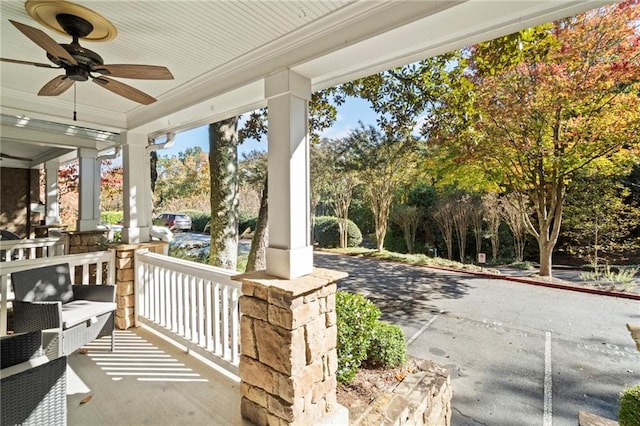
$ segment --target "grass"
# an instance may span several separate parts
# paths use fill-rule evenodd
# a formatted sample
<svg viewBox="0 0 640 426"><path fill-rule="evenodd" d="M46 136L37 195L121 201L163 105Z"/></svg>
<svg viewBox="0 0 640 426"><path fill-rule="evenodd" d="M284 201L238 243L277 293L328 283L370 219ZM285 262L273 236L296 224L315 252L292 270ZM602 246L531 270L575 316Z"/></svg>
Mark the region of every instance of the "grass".
<svg viewBox="0 0 640 426"><path fill-rule="evenodd" d="M361 256L384 260L423 266L440 267L469 270L473 271L494 273L495 274L500 274L498 270L481 267L471 264L465 264L450 260L437 257L429 257L423 254L405 254L387 251L380 252L374 249L369 249L361 247L350 248L324 249L324 251L355 256Z"/></svg>

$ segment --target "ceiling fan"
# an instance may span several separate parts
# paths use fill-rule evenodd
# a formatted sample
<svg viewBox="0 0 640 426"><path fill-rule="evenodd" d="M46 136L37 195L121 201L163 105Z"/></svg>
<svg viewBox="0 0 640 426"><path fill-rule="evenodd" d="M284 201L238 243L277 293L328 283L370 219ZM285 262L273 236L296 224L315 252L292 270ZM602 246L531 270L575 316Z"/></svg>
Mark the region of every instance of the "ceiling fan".
<svg viewBox="0 0 640 426"><path fill-rule="evenodd" d="M121 96L142 104L147 105L156 101L153 97L135 88L108 77L112 77L153 80L169 80L175 78L165 66L122 64L107 65L97 53L81 46L79 40L89 35L95 29L90 22L78 16L67 13L58 13L54 16L60 27L73 38L71 44L59 44L44 32L36 28L15 21L9 20L12 24L28 38L46 51L48 59L55 65L4 58L0 58L1 61L47 68L63 69L66 73L53 79L44 85L37 94L41 96L57 96L63 93L77 81L87 81L90 77L94 83ZM100 74L98 77L92 74Z"/></svg>

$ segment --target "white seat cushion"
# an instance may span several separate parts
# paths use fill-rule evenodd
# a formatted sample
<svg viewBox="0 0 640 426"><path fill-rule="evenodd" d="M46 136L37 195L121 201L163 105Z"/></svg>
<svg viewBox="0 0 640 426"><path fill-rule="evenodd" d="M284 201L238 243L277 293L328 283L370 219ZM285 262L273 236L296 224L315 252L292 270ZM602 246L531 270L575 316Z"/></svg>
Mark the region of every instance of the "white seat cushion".
<svg viewBox="0 0 640 426"><path fill-rule="evenodd" d="M99 302L83 300L76 300L62 305L62 313L63 329L67 329L76 325L82 322L90 321L94 320L97 316L114 311L116 308L116 303L110 302Z"/></svg>

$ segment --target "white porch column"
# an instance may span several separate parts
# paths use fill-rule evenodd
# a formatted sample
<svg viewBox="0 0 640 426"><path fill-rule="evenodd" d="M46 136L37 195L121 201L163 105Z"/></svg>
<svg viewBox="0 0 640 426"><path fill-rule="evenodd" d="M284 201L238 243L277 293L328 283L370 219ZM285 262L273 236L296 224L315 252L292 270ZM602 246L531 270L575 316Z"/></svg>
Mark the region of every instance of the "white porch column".
<svg viewBox="0 0 640 426"><path fill-rule="evenodd" d="M313 248L310 242L310 211L308 116L308 102L311 97L311 81L289 70L285 70L268 77L265 82L265 91L268 102L268 112L269 116L268 137L269 235L269 246L266 254L267 274L282 278L290 279L309 274L313 271Z"/></svg>
<svg viewBox="0 0 640 426"><path fill-rule="evenodd" d="M124 226L122 232L122 242L127 243L138 243L150 241L149 230L151 223L151 203L150 170L148 154L145 149L148 143L147 134L127 133L122 135L125 141L123 146L124 200Z"/></svg>
<svg viewBox="0 0 640 426"><path fill-rule="evenodd" d="M78 148L79 166L79 195L78 218L76 228L79 231L96 230L99 223L100 219L100 185L101 179L100 166L97 160L98 154L97 149L85 148Z"/></svg>
<svg viewBox="0 0 640 426"><path fill-rule="evenodd" d="M46 223L47 225L60 222L60 213L58 195L58 176L60 163L58 159L56 159L45 162L45 167L46 215Z"/></svg>

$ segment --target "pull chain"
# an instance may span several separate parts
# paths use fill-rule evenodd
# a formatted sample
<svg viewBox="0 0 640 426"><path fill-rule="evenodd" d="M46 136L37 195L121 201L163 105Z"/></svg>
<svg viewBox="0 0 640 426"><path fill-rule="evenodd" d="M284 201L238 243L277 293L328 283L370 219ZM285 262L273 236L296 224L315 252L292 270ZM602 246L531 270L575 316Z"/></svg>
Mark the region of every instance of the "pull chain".
<svg viewBox="0 0 640 426"><path fill-rule="evenodd" d="M73 121L77 121L76 104L76 82L74 82L74 106L73 117Z"/></svg>

